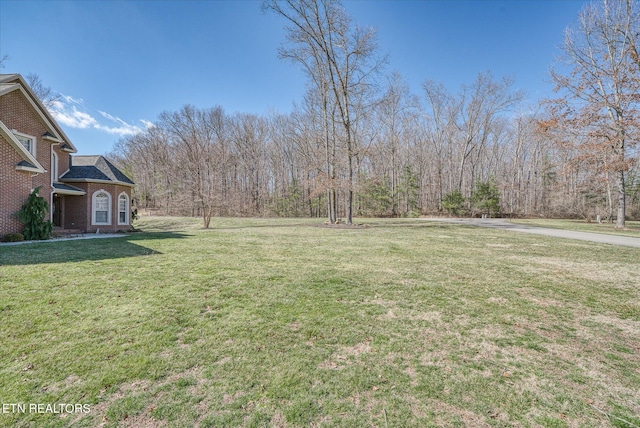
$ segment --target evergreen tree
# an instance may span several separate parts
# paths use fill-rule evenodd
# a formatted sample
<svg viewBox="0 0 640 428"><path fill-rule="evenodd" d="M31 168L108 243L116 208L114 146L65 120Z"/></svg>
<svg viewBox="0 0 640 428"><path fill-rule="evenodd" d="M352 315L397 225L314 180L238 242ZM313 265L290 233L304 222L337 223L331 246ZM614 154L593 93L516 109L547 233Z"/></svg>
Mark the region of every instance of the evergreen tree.
<svg viewBox="0 0 640 428"><path fill-rule="evenodd" d="M49 205L45 199L38 195L41 185L31 192L27 200L18 213L18 217L21 222L25 224L24 235L27 240L44 240L49 239L53 228L52 223L45 219L49 211Z"/></svg>

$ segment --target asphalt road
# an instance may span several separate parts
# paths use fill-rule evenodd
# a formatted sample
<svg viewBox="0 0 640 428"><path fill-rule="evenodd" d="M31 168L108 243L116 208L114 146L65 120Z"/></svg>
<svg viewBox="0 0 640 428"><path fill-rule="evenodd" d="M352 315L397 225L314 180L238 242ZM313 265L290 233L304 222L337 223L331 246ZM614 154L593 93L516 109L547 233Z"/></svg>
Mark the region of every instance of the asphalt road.
<svg viewBox="0 0 640 428"><path fill-rule="evenodd" d="M612 245L625 246L640 248L640 238L618 235L614 235L557 229L546 228L524 225L510 223L500 219L459 218L426 218L425 220L451 223L456 224L463 224L481 227L486 227L496 229L535 234L570 239L580 240Z"/></svg>

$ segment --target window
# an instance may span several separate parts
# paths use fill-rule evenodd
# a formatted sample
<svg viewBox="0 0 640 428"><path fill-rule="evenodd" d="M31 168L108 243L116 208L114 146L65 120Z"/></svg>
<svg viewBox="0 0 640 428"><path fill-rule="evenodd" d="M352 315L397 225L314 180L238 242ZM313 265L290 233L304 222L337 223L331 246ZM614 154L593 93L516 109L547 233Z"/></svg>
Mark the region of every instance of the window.
<svg viewBox="0 0 640 428"><path fill-rule="evenodd" d="M25 148L28 151L34 156L36 155L36 150L35 145L36 147L36 141L35 137L13 131L16 138Z"/></svg>
<svg viewBox="0 0 640 428"><path fill-rule="evenodd" d="M110 194L103 190L99 190L93 194L92 201L93 212L92 213L92 224L97 225L107 225L111 224L111 198Z"/></svg>
<svg viewBox="0 0 640 428"><path fill-rule="evenodd" d="M128 211L129 213L129 204L128 197L126 193L121 193L118 199L118 225L125 225L129 224L128 218L129 216Z"/></svg>
<svg viewBox="0 0 640 428"><path fill-rule="evenodd" d="M95 199L95 210L96 216L95 214L96 223L108 223L109 204L109 200L108 195L102 193L97 195Z"/></svg>
<svg viewBox="0 0 640 428"><path fill-rule="evenodd" d="M58 180L58 157L56 153L52 151L51 164L51 178L52 182L57 182Z"/></svg>

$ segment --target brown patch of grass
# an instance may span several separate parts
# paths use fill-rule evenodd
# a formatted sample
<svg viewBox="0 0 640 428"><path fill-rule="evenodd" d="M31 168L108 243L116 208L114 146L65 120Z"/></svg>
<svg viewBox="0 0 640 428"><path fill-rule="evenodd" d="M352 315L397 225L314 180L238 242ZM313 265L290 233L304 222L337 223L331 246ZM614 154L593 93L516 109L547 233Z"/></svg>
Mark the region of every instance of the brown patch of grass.
<svg viewBox="0 0 640 428"><path fill-rule="evenodd" d="M640 321L628 319L621 319L615 316L599 314L597 315L591 315L586 317L586 320L604 324L612 327L612 329L621 331L625 335L629 335L629 345L640 352Z"/></svg>
<svg viewBox="0 0 640 428"><path fill-rule="evenodd" d="M147 390L149 386L149 382L145 380L122 384L115 392L108 395L108 397L99 397L102 401L91 407L91 415L97 420L102 421L102 427L106 424L107 420L106 416L106 412L110 405L116 401L130 395L140 393ZM106 395L106 390L101 391L101 396Z"/></svg>
<svg viewBox="0 0 640 428"><path fill-rule="evenodd" d="M352 346L344 346L333 352L330 358L320 363L319 368L335 370L341 369L344 365L348 365L352 364L352 357L356 359L361 355L372 352L372 349L370 345L370 339Z"/></svg>
<svg viewBox="0 0 640 428"><path fill-rule="evenodd" d="M489 427L491 426L484 421L485 417L465 409L437 399L429 399L425 404L428 409L436 414L435 421L438 426L449 426L452 420L460 419L464 426L469 427ZM499 413L492 413L491 418L496 420L499 416Z"/></svg>
<svg viewBox="0 0 640 428"><path fill-rule="evenodd" d="M349 347L342 347L337 353L337 358L344 359L348 356L358 356L364 353L368 353L372 351L370 344L370 339L365 341Z"/></svg>
<svg viewBox="0 0 640 428"><path fill-rule="evenodd" d="M232 403L237 400L237 399L246 395L246 393L242 391L236 391L235 393L231 394L224 394L222 400L222 404L227 405L231 404Z"/></svg>
<svg viewBox="0 0 640 428"><path fill-rule="evenodd" d="M511 256L510 258L522 262L521 269L536 274L545 274L549 272L554 272L554 275L571 276L579 279L596 282L610 284L619 288L637 287L638 283L638 265L632 265L624 263L610 262L604 262L595 260L586 262L569 261L564 258L550 257L533 257Z"/></svg>
<svg viewBox="0 0 640 428"><path fill-rule="evenodd" d="M286 419L280 409L276 409L271 419L271 427L276 428L286 428L287 426Z"/></svg>
<svg viewBox="0 0 640 428"><path fill-rule="evenodd" d="M127 417L118 425L127 428L161 428L167 426L167 422L165 421L156 419L148 415L149 411L147 410L146 412L131 417Z"/></svg>

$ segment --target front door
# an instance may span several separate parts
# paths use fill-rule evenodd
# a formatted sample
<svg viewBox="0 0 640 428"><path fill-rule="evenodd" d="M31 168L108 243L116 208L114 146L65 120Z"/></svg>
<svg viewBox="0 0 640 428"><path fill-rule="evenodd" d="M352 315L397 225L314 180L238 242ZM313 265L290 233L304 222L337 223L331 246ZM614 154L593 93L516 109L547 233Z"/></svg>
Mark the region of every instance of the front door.
<svg viewBox="0 0 640 428"><path fill-rule="evenodd" d="M63 197L57 194L53 194L53 225L57 227L62 227L64 223L63 222Z"/></svg>

